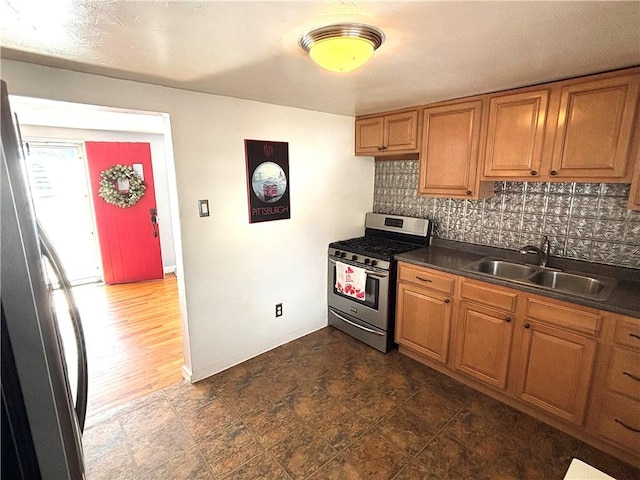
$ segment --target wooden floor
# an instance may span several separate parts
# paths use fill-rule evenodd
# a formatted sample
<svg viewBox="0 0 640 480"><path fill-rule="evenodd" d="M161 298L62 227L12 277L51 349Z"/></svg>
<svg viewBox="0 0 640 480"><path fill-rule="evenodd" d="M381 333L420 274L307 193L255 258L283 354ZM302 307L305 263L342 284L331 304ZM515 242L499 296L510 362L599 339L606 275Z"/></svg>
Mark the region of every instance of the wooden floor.
<svg viewBox="0 0 640 480"><path fill-rule="evenodd" d="M81 314L87 347L89 382L87 418L180 381L183 361L182 336L176 277L172 273L162 280L116 285L87 285L75 287L73 293Z"/></svg>

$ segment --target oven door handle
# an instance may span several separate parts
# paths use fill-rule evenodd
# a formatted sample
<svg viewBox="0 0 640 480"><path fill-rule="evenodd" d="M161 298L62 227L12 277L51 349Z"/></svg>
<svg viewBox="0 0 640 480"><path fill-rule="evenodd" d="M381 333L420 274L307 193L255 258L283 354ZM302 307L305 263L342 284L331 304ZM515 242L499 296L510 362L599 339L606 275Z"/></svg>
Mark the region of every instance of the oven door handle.
<svg viewBox="0 0 640 480"><path fill-rule="evenodd" d="M362 268L367 274L373 277L380 278L385 278L389 276L389 272L382 273L375 271L373 271L369 270L362 267L358 267L358 268ZM330 257L329 262L335 265L336 264L336 260L332 260Z"/></svg>
<svg viewBox="0 0 640 480"><path fill-rule="evenodd" d="M343 316L339 314L334 310L330 308L329 307L330 312L334 314L337 317L347 323L355 327L365 331L371 333L381 336L385 336L383 335L385 334L378 331L364 327L349 320Z"/></svg>

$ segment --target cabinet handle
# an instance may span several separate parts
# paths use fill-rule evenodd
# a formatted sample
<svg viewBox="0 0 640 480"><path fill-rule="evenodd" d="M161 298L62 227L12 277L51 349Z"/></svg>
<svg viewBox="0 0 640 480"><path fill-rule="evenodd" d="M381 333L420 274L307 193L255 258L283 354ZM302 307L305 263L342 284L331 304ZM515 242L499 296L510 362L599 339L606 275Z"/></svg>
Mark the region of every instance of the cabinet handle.
<svg viewBox="0 0 640 480"><path fill-rule="evenodd" d="M628 372L624 371L623 370L623 374L628 376L634 380L639 381L640 381L640 377L638 377Z"/></svg>
<svg viewBox="0 0 640 480"><path fill-rule="evenodd" d="M538 175L538 172L534 170L533 170L530 172L531 176L535 176Z"/></svg>
<svg viewBox="0 0 640 480"><path fill-rule="evenodd" d="M550 174L553 176L556 176L558 172L555 170L551 170Z"/></svg>
<svg viewBox="0 0 640 480"><path fill-rule="evenodd" d="M512 321L512 318L510 317L506 317L505 320L508 324L509 323Z"/></svg>
<svg viewBox="0 0 640 480"><path fill-rule="evenodd" d="M616 419L613 420L618 423L627 429L637 433L640 433L640 429L637 429L632 427L628 425L616 418Z"/></svg>
<svg viewBox="0 0 640 480"><path fill-rule="evenodd" d="M637 339L640 339L640 336L636 334L632 333L629 333L629 336L633 337Z"/></svg>
<svg viewBox="0 0 640 480"><path fill-rule="evenodd" d="M467 190L466 194L468 195L472 195L473 192L471 190Z"/></svg>
<svg viewBox="0 0 640 480"><path fill-rule="evenodd" d="M528 323L525 323L524 326L524 328L528 329L532 326Z"/></svg>
<svg viewBox="0 0 640 480"><path fill-rule="evenodd" d="M428 279L418 276L416 276L417 279L424 282L430 283L433 281L429 279Z"/></svg>
<svg viewBox="0 0 640 480"><path fill-rule="evenodd" d="M378 151L382 151L384 150L384 146L378 146L377 149Z"/></svg>
<svg viewBox="0 0 640 480"><path fill-rule="evenodd" d="M444 301L444 303L448 304L452 301L450 299L446 298Z"/></svg>

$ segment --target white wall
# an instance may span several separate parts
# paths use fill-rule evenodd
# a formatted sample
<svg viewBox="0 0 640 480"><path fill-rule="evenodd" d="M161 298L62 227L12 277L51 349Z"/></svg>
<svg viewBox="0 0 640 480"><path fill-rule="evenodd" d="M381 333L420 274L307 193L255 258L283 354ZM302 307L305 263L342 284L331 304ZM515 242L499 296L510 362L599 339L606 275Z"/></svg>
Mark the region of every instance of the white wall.
<svg viewBox="0 0 640 480"><path fill-rule="evenodd" d="M164 139L162 135L146 133L65 128L37 126L21 124L21 131L24 138L43 139L48 140L82 142L86 141L135 142L142 142L150 144L154 185L159 224L162 261L165 272L170 271L175 271L176 263L171 214L170 210L168 182L166 168L167 161L165 156Z"/></svg>
<svg viewBox="0 0 640 480"><path fill-rule="evenodd" d="M9 61L2 61L2 78L7 81L10 94L158 112L170 113L179 204L181 240L176 246L179 286L183 287L187 318L185 342L191 350L185 361L185 370L192 380L203 378L243 360L326 325L326 252L329 241L362 234L365 213L372 205L374 168L373 159L353 157L354 118L179 90ZM244 139L289 141L291 204L291 219L252 225L248 224ZM198 218L197 199L210 199L212 217ZM284 316L274 319L274 304L284 303Z"/></svg>

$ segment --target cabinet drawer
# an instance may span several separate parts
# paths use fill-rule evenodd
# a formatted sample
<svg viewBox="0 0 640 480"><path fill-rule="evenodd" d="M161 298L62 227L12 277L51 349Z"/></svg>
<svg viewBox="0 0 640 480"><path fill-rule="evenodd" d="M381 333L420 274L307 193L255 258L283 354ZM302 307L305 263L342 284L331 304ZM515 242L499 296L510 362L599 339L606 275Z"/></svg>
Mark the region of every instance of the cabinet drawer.
<svg viewBox="0 0 640 480"><path fill-rule="evenodd" d="M640 405L622 399L611 395L607 395L601 412L600 421L598 427L598 434L613 442L633 451L640 452Z"/></svg>
<svg viewBox="0 0 640 480"><path fill-rule="evenodd" d="M399 266L399 281L408 282L427 288L448 294L453 294L455 285L455 277L429 269L411 266L401 263Z"/></svg>
<svg viewBox="0 0 640 480"><path fill-rule="evenodd" d="M481 284L466 280L463 280L461 288L461 297L485 305L496 307L503 310L514 312L516 307L517 294L513 292L509 292L497 289L492 284Z"/></svg>
<svg viewBox="0 0 640 480"><path fill-rule="evenodd" d="M640 354L619 348L613 346L612 351L607 384L608 388L613 391L640 400Z"/></svg>
<svg viewBox="0 0 640 480"><path fill-rule="evenodd" d="M640 320L636 323L629 320L620 320L617 324L615 332L614 340L617 344L630 347L636 350L640 351Z"/></svg>
<svg viewBox="0 0 640 480"><path fill-rule="evenodd" d="M553 302L545 299L528 298L526 312L528 318L540 320L545 323L557 326L563 329L594 335L599 332L601 323L601 315L595 311L590 311L577 309L567 305Z"/></svg>

